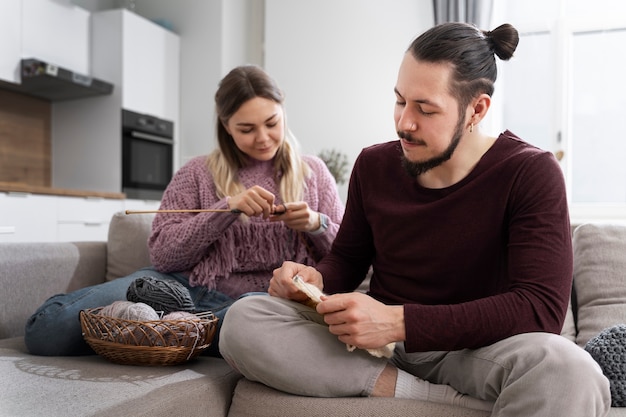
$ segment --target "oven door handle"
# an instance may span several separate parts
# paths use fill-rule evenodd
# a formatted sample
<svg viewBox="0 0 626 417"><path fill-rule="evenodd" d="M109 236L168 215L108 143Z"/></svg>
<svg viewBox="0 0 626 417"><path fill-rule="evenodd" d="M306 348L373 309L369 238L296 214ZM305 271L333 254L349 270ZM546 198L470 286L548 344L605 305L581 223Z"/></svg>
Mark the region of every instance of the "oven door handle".
<svg viewBox="0 0 626 417"><path fill-rule="evenodd" d="M173 139L169 138L163 138L158 136L147 134L142 132L132 131L131 136L142 139L148 140L159 143L168 144L173 144Z"/></svg>

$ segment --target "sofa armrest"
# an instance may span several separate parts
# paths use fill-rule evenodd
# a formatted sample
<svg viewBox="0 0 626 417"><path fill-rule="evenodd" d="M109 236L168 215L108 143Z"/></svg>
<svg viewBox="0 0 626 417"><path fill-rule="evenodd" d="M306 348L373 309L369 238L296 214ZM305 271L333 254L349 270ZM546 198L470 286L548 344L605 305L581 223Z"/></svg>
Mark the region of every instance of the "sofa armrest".
<svg viewBox="0 0 626 417"><path fill-rule="evenodd" d="M60 293L66 293L87 286L104 282L106 273L106 257L107 251L106 242L83 242L67 243L47 242L45 243L0 243L0 315L0 339L24 335L25 321L48 297Z"/></svg>

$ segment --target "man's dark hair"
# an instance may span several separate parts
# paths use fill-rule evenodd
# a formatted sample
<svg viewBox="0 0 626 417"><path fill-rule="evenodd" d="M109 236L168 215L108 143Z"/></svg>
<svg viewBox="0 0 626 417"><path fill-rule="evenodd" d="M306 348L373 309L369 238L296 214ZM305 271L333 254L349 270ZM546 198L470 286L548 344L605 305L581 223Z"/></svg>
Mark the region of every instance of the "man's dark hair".
<svg viewBox="0 0 626 417"><path fill-rule="evenodd" d="M497 77L497 69L494 54L503 60L509 60L513 55L519 41L518 31L510 24L504 24L491 31L484 31L471 24L455 22L439 24L425 32L414 40L407 50L417 60L435 63L451 63L453 70L450 93L458 98L460 109L466 108L473 98L480 94L485 93L491 96L494 90L494 84Z"/></svg>

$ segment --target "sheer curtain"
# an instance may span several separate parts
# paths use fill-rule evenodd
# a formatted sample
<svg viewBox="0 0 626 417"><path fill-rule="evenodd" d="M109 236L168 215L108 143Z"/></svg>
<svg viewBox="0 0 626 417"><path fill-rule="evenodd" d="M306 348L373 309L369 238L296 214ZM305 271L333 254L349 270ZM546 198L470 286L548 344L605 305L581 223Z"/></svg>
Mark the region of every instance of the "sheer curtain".
<svg viewBox="0 0 626 417"><path fill-rule="evenodd" d="M433 4L435 24L447 22L463 22L472 23L481 29L490 30L492 7L493 0L433 0Z"/></svg>

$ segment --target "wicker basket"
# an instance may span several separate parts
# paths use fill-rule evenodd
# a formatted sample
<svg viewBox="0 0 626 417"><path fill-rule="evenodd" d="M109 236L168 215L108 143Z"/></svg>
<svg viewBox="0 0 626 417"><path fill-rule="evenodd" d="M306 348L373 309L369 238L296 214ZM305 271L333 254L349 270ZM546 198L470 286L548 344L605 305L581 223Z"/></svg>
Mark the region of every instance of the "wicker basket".
<svg viewBox="0 0 626 417"><path fill-rule="evenodd" d="M114 363L128 365L145 365L152 366L180 364L194 358L210 346L216 331L218 319L210 312L196 314L197 319L138 321L120 319L97 314L103 307L99 307L80 311L80 320L84 339L97 354Z"/></svg>

